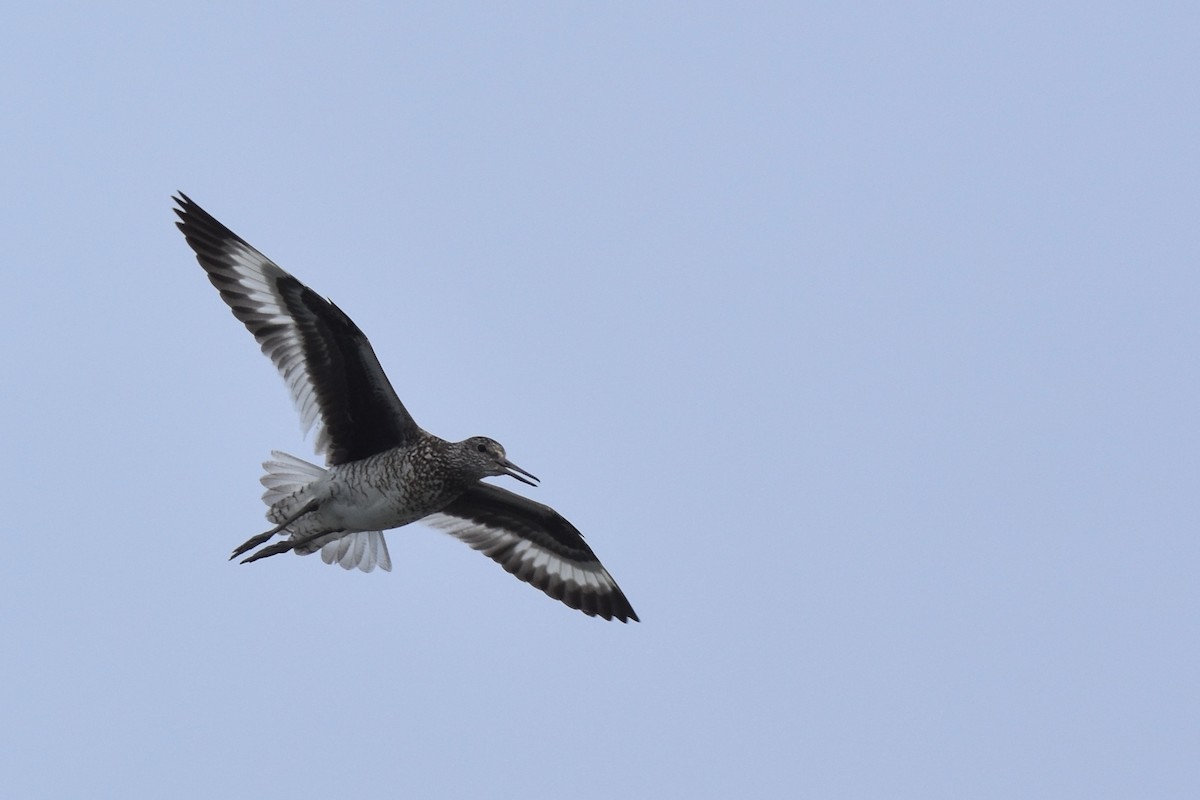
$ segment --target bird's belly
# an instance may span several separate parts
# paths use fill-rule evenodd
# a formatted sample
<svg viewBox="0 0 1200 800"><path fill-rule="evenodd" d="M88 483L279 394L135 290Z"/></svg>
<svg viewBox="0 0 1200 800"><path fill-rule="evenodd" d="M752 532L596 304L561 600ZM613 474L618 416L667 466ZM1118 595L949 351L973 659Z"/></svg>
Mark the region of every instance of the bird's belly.
<svg viewBox="0 0 1200 800"><path fill-rule="evenodd" d="M336 497L322 506L321 512L325 522L333 529L348 531L363 531L384 530L399 527L426 516L430 512L418 513L419 509L407 509L400 499L374 489L353 493L348 497Z"/></svg>

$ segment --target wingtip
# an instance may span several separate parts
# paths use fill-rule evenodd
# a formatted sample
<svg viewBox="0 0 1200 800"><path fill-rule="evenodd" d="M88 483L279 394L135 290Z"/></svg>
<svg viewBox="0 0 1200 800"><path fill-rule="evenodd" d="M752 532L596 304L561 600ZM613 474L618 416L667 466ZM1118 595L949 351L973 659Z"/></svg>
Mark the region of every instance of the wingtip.
<svg viewBox="0 0 1200 800"><path fill-rule="evenodd" d="M615 619L623 623L636 622L640 622L640 618L626 600L623 608L615 609L612 614L611 619Z"/></svg>

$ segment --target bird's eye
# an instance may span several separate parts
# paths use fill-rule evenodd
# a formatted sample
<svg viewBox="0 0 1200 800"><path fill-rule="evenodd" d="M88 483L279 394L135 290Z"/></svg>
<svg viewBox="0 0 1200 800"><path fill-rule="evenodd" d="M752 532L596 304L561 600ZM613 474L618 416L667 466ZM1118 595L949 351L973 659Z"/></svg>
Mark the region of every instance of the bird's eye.
<svg viewBox="0 0 1200 800"><path fill-rule="evenodd" d="M479 443L476 448L478 452L483 453L487 451L487 446L483 443Z"/></svg>

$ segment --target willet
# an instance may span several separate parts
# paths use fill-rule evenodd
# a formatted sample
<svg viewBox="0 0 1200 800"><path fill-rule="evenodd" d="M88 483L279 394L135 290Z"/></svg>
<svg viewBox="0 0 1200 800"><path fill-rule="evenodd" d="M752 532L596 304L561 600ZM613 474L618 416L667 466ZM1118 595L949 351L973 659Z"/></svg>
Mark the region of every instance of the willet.
<svg viewBox="0 0 1200 800"><path fill-rule="evenodd" d="M179 227L211 281L235 315L255 337L283 377L301 417L305 433L315 428L315 450L326 457L327 469L275 450L263 467L267 517L275 526L235 548L231 559L259 547L278 534L284 538L249 555L242 563L289 551L304 555L320 550L323 560L350 569L392 568L383 531L420 520L454 536L493 559L513 575L571 607L604 619L639 620L627 599L575 527L552 508L480 480L485 477L507 475L532 486L539 479L510 461L500 443L482 436L450 443L418 427L395 393L365 335L344 312L294 278L181 193L176 198Z"/></svg>

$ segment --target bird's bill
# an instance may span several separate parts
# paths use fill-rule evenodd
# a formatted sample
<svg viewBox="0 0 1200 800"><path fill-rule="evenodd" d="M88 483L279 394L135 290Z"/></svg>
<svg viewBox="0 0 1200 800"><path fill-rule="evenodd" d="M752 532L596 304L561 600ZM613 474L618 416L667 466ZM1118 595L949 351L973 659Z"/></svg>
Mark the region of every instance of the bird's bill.
<svg viewBox="0 0 1200 800"><path fill-rule="evenodd" d="M537 486L537 483L540 479L509 461L505 460L502 464L505 474L531 486Z"/></svg>

